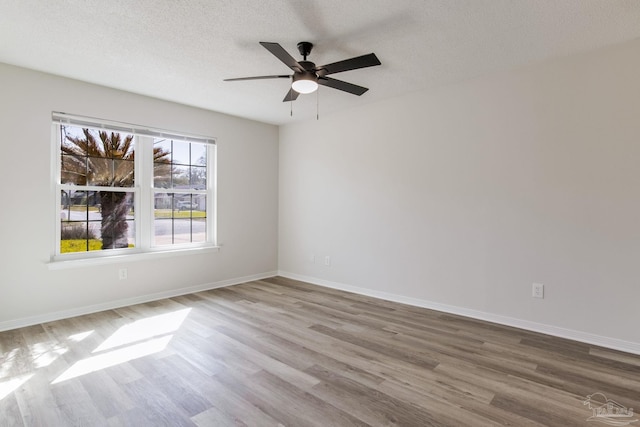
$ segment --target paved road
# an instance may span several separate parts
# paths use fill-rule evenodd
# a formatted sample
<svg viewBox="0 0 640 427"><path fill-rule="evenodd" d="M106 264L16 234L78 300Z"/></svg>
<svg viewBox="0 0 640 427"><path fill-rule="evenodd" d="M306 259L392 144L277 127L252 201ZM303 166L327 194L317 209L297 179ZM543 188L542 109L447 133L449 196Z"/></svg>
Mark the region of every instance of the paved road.
<svg viewBox="0 0 640 427"><path fill-rule="evenodd" d="M172 220L169 218L160 218L155 221L154 226L154 232L157 244L170 244L172 234L174 237L174 243L187 242L191 241L190 236L193 236L193 242L200 242L205 241L206 231L206 224L204 219L196 219L193 221L187 218L177 218ZM62 210L62 219L68 218L73 221L84 221L89 220L95 224L93 228L98 236L100 236L100 222L102 217L100 212L94 211L87 212ZM133 226L133 215L127 215L126 219L132 221L128 231L129 240L133 243L135 236L135 230Z"/></svg>

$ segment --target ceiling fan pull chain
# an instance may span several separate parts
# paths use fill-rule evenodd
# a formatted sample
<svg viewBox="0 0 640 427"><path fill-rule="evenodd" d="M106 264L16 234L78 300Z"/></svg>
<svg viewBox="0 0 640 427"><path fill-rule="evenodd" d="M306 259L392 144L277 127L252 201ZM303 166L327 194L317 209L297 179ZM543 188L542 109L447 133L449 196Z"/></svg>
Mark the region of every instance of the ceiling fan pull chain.
<svg viewBox="0 0 640 427"><path fill-rule="evenodd" d="M316 119L319 120L319 90L316 90L316 108L317 110Z"/></svg>
<svg viewBox="0 0 640 427"><path fill-rule="evenodd" d="M290 114L291 118L293 116L293 112L292 108L293 104L293 100L290 100Z"/></svg>

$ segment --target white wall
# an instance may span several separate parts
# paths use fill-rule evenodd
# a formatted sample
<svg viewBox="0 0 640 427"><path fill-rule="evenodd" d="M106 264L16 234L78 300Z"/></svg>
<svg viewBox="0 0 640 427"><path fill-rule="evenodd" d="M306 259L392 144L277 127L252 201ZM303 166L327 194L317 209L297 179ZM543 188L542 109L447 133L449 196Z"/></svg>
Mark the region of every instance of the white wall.
<svg viewBox="0 0 640 427"><path fill-rule="evenodd" d="M278 128L272 126L36 72L0 64L0 80L2 87L0 103L1 154L0 181L4 187L0 214L0 330L119 303L175 293L181 290L232 282L236 279L264 275L277 271ZM47 266L54 243L53 204L56 196L51 189L51 114L52 110L216 137L218 144L218 237L223 246L220 252L60 270L49 270ZM117 280L120 266L128 268L128 280Z"/></svg>
<svg viewBox="0 0 640 427"><path fill-rule="evenodd" d="M432 91L417 93L313 121L285 126L280 129L280 185L279 268L283 274L344 288L416 302L542 330L600 342L611 338L612 346L640 352L640 331L637 320L640 291L640 116L640 40L587 54L557 60ZM545 284L545 300L531 298L532 282ZM325 255L331 255L331 266L323 265Z"/></svg>

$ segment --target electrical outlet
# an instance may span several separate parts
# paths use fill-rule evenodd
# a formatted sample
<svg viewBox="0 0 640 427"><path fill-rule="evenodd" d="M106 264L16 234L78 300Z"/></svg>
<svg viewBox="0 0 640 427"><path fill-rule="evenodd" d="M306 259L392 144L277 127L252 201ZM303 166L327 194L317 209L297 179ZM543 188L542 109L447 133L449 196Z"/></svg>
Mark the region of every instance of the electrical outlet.
<svg viewBox="0 0 640 427"><path fill-rule="evenodd" d="M544 285L539 283L533 283L532 288L532 296L535 298L544 298Z"/></svg>
<svg viewBox="0 0 640 427"><path fill-rule="evenodd" d="M126 268L123 268L119 269L119 279L122 280L126 280L128 277L128 272Z"/></svg>
<svg viewBox="0 0 640 427"><path fill-rule="evenodd" d="M326 266L330 266L331 264L331 260L330 256L326 255L324 259L324 263Z"/></svg>

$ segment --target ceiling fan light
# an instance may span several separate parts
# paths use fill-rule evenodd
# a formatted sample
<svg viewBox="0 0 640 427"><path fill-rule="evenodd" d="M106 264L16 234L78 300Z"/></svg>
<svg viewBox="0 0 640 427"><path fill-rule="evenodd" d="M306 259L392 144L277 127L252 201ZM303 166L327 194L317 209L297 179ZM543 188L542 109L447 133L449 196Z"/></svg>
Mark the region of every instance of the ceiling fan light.
<svg viewBox="0 0 640 427"><path fill-rule="evenodd" d="M316 76L310 73L305 73L303 74L294 74L293 81L291 86L293 90L301 94L308 94L313 92L317 90L318 84L316 80Z"/></svg>

